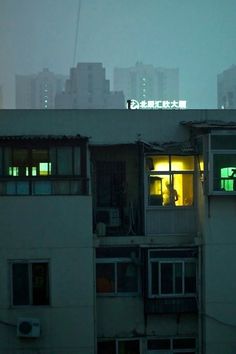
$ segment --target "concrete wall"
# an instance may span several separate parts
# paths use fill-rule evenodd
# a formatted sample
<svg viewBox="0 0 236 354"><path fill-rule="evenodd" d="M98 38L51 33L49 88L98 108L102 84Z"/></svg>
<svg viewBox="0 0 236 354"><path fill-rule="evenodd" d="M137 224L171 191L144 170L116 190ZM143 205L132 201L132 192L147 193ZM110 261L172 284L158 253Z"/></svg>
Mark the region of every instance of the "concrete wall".
<svg viewBox="0 0 236 354"><path fill-rule="evenodd" d="M236 348L236 284L234 280L234 276L236 269L235 257L236 251L236 233L235 229L236 207L235 195L226 197L220 196L218 197L210 197L208 206L209 216L205 214L204 241L203 251L204 253L203 262L204 284L203 282L204 296L203 321L205 329L204 343L207 349L207 354L234 353Z"/></svg>
<svg viewBox="0 0 236 354"><path fill-rule="evenodd" d="M178 111L170 110L168 111L118 110L18 110L0 110L0 135L52 134L73 135L79 134L91 137L90 143L95 144L122 143L133 142L139 139L151 142L155 142L182 141L189 138L189 130L179 125L180 121L202 120L208 119L234 121L235 117L234 111L227 110L227 114L222 110L186 110Z"/></svg>
<svg viewBox="0 0 236 354"><path fill-rule="evenodd" d="M92 237L91 197L73 196L64 196L28 197L0 197L0 233L1 237L0 260L0 277L2 285L0 295L0 320L15 325L18 317L26 317L39 318L41 322L42 334L38 339L20 339L16 337L16 328L1 324L0 339L0 353L16 353L18 349L31 350L37 353L63 354L86 353L90 354L94 353L94 327L95 321L94 314L95 310L94 297L94 269ZM10 301L10 283L9 260L49 260L50 290L50 306L34 306L12 307Z"/></svg>
<svg viewBox="0 0 236 354"><path fill-rule="evenodd" d="M130 337L144 334L144 318L143 301L141 296L121 296L123 297L115 296L97 296L97 321L98 319L97 327L98 329L97 334L99 338L106 337L104 338L115 337Z"/></svg>

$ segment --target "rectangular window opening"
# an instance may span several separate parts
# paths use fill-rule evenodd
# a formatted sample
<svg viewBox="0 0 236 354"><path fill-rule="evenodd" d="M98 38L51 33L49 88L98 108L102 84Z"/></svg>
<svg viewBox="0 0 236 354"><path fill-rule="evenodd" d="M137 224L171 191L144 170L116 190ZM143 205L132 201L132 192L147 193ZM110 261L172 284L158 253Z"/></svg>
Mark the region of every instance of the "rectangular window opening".
<svg viewBox="0 0 236 354"><path fill-rule="evenodd" d="M36 306L43 305L49 305L49 266L48 262L20 262L15 262L11 263L12 290L12 306L23 306L32 305Z"/></svg>

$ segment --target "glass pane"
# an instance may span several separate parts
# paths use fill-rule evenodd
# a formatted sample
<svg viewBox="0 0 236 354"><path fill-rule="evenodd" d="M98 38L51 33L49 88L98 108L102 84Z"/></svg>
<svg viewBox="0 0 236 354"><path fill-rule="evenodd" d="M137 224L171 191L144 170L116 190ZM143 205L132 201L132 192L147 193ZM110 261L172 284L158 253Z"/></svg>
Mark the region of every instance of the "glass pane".
<svg viewBox="0 0 236 354"><path fill-rule="evenodd" d="M96 161L96 188L97 202L97 206L101 207L110 206L118 207L120 206L124 206L126 202L126 196L124 192L124 187L126 184L126 165L125 161Z"/></svg>
<svg viewBox="0 0 236 354"><path fill-rule="evenodd" d="M24 182L20 181L22 182L16 182L17 194L18 195L29 195L29 182Z"/></svg>
<svg viewBox="0 0 236 354"><path fill-rule="evenodd" d="M57 167L56 163L56 159L57 153L56 148L52 147L54 148L50 148L49 151L49 160L51 164L51 173L52 175L56 175Z"/></svg>
<svg viewBox="0 0 236 354"><path fill-rule="evenodd" d="M161 293L164 294L173 294L173 264L169 263L161 263Z"/></svg>
<svg viewBox="0 0 236 354"><path fill-rule="evenodd" d="M49 279L48 264L46 263L32 263L32 289L33 301L33 305L48 305L49 303Z"/></svg>
<svg viewBox="0 0 236 354"><path fill-rule="evenodd" d="M161 171L168 171L170 170L169 163L169 156L164 156L160 155L158 156L154 156L152 157L153 163L153 170L156 171L160 172Z"/></svg>
<svg viewBox="0 0 236 354"><path fill-rule="evenodd" d="M194 157L192 156L171 156L171 171L193 171L194 169Z"/></svg>
<svg viewBox="0 0 236 354"><path fill-rule="evenodd" d="M159 263L157 262L152 262L151 265L151 272L152 270L151 277L151 294L156 295L160 294L159 293Z"/></svg>
<svg viewBox="0 0 236 354"><path fill-rule="evenodd" d="M173 349L195 349L195 339L193 338L180 338L176 339L173 339Z"/></svg>
<svg viewBox="0 0 236 354"><path fill-rule="evenodd" d="M116 354L116 342L114 341L105 341L103 342L98 342L97 349L97 354Z"/></svg>
<svg viewBox="0 0 236 354"><path fill-rule="evenodd" d="M5 183L4 182L0 182L0 195L4 195L5 193Z"/></svg>
<svg viewBox="0 0 236 354"><path fill-rule="evenodd" d="M128 340L124 341L119 341L118 344L118 354L140 354L139 345L139 341L137 340Z"/></svg>
<svg viewBox="0 0 236 354"><path fill-rule="evenodd" d="M131 263L118 263L117 266L117 291L120 292L137 292L138 290L138 276L137 267L135 264Z"/></svg>
<svg viewBox="0 0 236 354"><path fill-rule="evenodd" d="M192 262L187 262L189 263L185 263L185 293L195 293L196 291L196 264Z"/></svg>
<svg viewBox="0 0 236 354"><path fill-rule="evenodd" d="M174 264L175 272L175 293L177 294L181 294L183 291L183 264L181 263L176 263Z"/></svg>
<svg viewBox="0 0 236 354"><path fill-rule="evenodd" d="M174 190L176 191L175 196L175 205L178 206L192 206L193 204L193 175L191 174L174 174L173 176L173 180Z"/></svg>
<svg viewBox="0 0 236 354"><path fill-rule="evenodd" d="M215 154L213 157L213 187L215 191L236 191L236 154Z"/></svg>
<svg viewBox="0 0 236 354"><path fill-rule="evenodd" d="M24 263L14 263L16 264L12 264L12 287L13 294L12 302L13 300L13 305L29 305L29 287L28 268L28 264Z"/></svg>
<svg viewBox="0 0 236 354"><path fill-rule="evenodd" d="M70 193L70 181L54 181L53 184L53 193L56 195L69 195Z"/></svg>
<svg viewBox="0 0 236 354"><path fill-rule="evenodd" d="M147 345L147 349L150 350L158 350L171 349L171 344L169 339L159 339L157 340L148 340Z"/></svg>
<svg viewBox="0 0 236 354"><path fill-rule="evenodd" d="M33 183L33 194L38 195L48 195L52 194L52 190L51 181L38 181Z"/></svg>
<svg viewBox="0 0 236 354"><path fill-rule="evenodd" d="M29 161L29 150L27 149L13 149L13 163L18 166L27 166Z"/></svg>
<svg viewBox="0 0 236 354"><path fill-rule="evenodd" d="M49 154L48 149L32 149L32 159L31 163L32 169L32 176L35 175L46 176L51 174L51 165L49 161Z"/></svg>
<svg viewBox="0 0 236 354"><path fill-rule="evenodd" d="M44 176L51 175L51 163L49 162L40 162L39 165L39 174L40 176Z"/></svg>
<svg viewBox="0 0 236 354"><path fill-rule="evenodd" d="M157 205L161 206L163 203L163 194L162 190L163 186L163 182L162 182L165 176L150 175L149 178L149 205ZM168 176L165 177L168 178Z"/></svg>
<svg viewBox="0 0 236 354"><path fill-rule="evenodd" d="M29 150L25 149L13 149L12 166L8 166L11 167L17 167L18 169L18 176L27 176L27 174L29 167Z"/></svg>
<svg viewBox="0 0 236 354"><path fill-rule="evenodd" d="M96 285L97 293L114 293L115 291L115 265L112 263L98 263L96 266Z"/></svg>
<svg viewBox="0 0 236 354"><path fill-rule="evenodd" d="M9 195L16 195L17 193L16 182L6 182L6 194Z"/></svg>
<svg viewBox="0 0 236 354"><path fill-rule="evenodd" d="M70 181L70 194L77 195L83 194L82 193L82 181L80 180L78 181Z"/></svg>
<svg viewBox="0 0 236 354"><path fill-rule="evenodd" d="M0 149L0 175L3 175L3 160L2 155L3 157L3 151L1 147Z"/></svg>
<svg viewBox="0 0 236 354"><path fill-rule="evenodd" d="M211 136L211 148L214 149L219 149L223 150L228 149L236 149L236 135L214 135L216 136Z"/></svg>
<svg viewBox="0 0 236 354"><path fill-rule="evenodd" d="M5 148L4 151L4 175L12 175L12 150L9 148Z"/></svg>
<svg viewBox="0 0 236 354"><path fill-rule="evenodd" d="M73 171L72 156L72 147L59 147L57 150L57 171L59 175L73 175Z"/></svg>
<svg viewBox="0 0 236 354"><path fill-rule="evenodd" d="M81 160L80 147L75 147L74 150L74 169L75 175L81 175Z"/></svg>

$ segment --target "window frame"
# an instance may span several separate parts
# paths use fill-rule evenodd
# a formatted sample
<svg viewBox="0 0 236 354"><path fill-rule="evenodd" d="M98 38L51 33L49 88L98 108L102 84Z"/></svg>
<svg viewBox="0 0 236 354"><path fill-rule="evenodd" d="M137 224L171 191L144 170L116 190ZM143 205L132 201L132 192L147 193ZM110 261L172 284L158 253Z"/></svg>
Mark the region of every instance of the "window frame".
<svg viewBox="0 0 236 354"><path fill-rule="evenodd" d="M150 354L159 354L166 353L173 354L184 353L189 354L187 353L193 354L191 353L197 354L197 341L196 337L188 336L190 337L183 336L185 337L169 337L147 338L147 353ZM148 341L153 341L164 340L168 340L170 344L169 349L148 349ZM195 348L182 348L184 349L178 348L179 349L174 348L174 341L176 340L194 340L195 342Z"/></svg>
<svg viewBox="0 0 236 354"><path fill-rule="evenodd" d="M217 155L235 155L236 158L236 147L227 149L222 148L212 147L212 143L213 137L218 136L222 136L226 138L228 137L226 136L234 136L236 141L236 132L227 130L215 131L214 130L207 134L206 155L208 159L208 169L207 173L208 179L208 193L209 195L228 196L232 195L232 196L236 195L236 190L234 191L216 190L214 188L214 175L215 177L214 168L214 156Z"/></svg>
<svg viewBox="0 0 236 354"><path fill-rule="evenodd" d="M1 168L2 172L1 177L10 178L41 178L60 177L62 178L67 176L74 177L81 177L83 174L83 159L85 158L83 155L83 147L79 144L75 145L75 144L48 144L34 145L33 143L30 145L23 145L17 144L13 145L1 145L0 147L2 158L1 164L2 164ZM13 156L19 150L26 150L28 155L26 165L25 163L26 173L23 175L15 175L12 173L6 172L6 169L15 169L19 167L14 165L15 163ZM57 173L60 167L60 163L59 154L65 153L62 148L71 149L70 153L71 157L71 168L72 172L68 174L64 173ZM47 161L42 161L40 162L48 165L48 173L44 175L45 174L36 173L36 175L34 171L38 171L38 166L35 166L36 162L33 156L35 152L45 150L47 155ZM8 148L9 160L10 165L6 165L6 152ZM79 164L76 164L75 158L76 154L79 158ZM54 154L54 166L52 166L52 151ZM40 164L39 160L36 164ZM53 173L53 168L55 169ZM77 174L77 170L79 171Z"/></svg>
<svg viewBox="0 0 236 354"><path fill-rule="evenodd" d="M157 209L155 208L161 209L190 208L194 208L196 203L195 188L196 165L195 155L191 154L192 155L180 154L158 154L148 154L145 156L146 184L146 191L145 196L146 202L146 206L151 209ZM152 205L150 202L150 177L153 176L159 177L162 176L169 176L170 185L174 188L173 181L175 175L187 175L192 176L192 188L193 200L191 205ZM193 157L193 170L172 170L171 163L172 165L172 158L177 157ZM162 171L157 171L150 169L152 168L147 168L148 163L148 159L159 156L162 157L168 157L168 170Z"/></svg>
<svg viewBox="0 0 236 354"><path fill-rule="evenodd" d="M172 257L174 258L166 257L157 257L155 258L150 256L150 252L156 251L152 249L148 251L148 297L153 299L158 298L170 298L197 297L197 277L198 273L197 264L197 259L190 257ZM182 264L182 277L181 275L182 283L182 292L178 293L174 292L174 288L175 278L173 274L173 281L172 279L173 287L173 293L162 293L161 284L162 277L161 272L161 268L159 264L172 264L174 269L174 264ZM192 293L185 293L185 265L189 263L195 264L196 287L196 291ZM152 294L152 263L158 263L158 289L158 294Z"/></svg>
<svg viewBox="0 0 236 354"><path fill-rule="evenodd" d="M100 343L110 341L115 343L115 354L119 354L119 343L122 342L138 341L139 345L139 354L143 353L142 352L142 340L141 342L140 338L135 338L131 337L133 338L118 338L110 339L112 338L105 340L107 339L99 340L98 338L97 343L100 342Z"/></svg>
<svg viewBox="0 0 236 354"><path fill-rule="evenodd" d="M112 292L103 292L105 293L100 292L96 292L96 295L101 297L108 296L114 297L115 296L127 297L128 296L139 296L140 294L141 289L140 282L140 275L139 266L134 264L131 259L126 257L122 258L97 258L96 261L96 265L99 264L113 264L114 266L114 291ZM137 291L133 292L119 292L117 288L118 288L118 277L117 264L128 263L132 264L136 267L137 271ZM97 282L97 278L96 276L96 280Z"/></svg>
<svg viewBox="0 0 236 354"><path fill-rule="evenodd" d="M50 307L51 305L51 267L50 260L48 259L37 259L39 260L33 259L18 259L14 260L9 260L10 285L10 307L14 308L29 307ZM16 264L27 264L28 275L29 293L29 304L17 305L13 303L13 287L14 289L13 280L13 265ZM33 283L32 274L33 276L32 268L32 264L47 264L48 270L48 304L33 304Z"/></svg>
<svg viewBox="0 0 236 354"><path fill-rule="evenodd" d="M7 196L37 196L72 195L88 195L88 181L89 175L87 167L87 138L71 137L63 139L59 137L51 138L37 137L33 138L29 137L1 137L0 142L0 195ZM72 174L58 174L58 151L62 148L71 148L71 164ZM18 150L27 150L27 157L26 162L22 164L22 173L20 173L20 168L13 160L13 153ZM48 162L42 156L43 163L47 164L47 172L45 175L44 166L40 171L40 161L37 161L37 150L39 153L41 149L43 155L47 156ZM49 186L43 187L43 182L47 182ZM39 192L36 191L38 186ZM35 155L35 159L31 158ZM41 184L43 188L40 188Z"/></svg>

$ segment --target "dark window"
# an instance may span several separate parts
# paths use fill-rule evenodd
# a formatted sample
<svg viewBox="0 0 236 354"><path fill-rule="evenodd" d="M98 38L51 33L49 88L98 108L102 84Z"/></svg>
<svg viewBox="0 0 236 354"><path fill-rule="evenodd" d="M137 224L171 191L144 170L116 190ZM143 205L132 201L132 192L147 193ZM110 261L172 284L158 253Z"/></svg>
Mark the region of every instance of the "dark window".
<svg viewBox="0 0 236 354"><path fill-rule="evenodd" d="M183 261L168 261L168 262L161 260L151 260L151 295L182 295L192 294L196 293L196 263L193 261L181 260Z"/></svg>
<svg viewBox="0 0 236 354"><path fill-rule="evenodd" d="M169 339L157 339L155 340L148 340L147 345L147 349L150 350L162 350L166 349L167 350L171 349L171 343Z"/></svg>
<svg viewBox="0 0 236 354"><path fill-rule="evenodd" d="M116 354L116 342L114 341L105 341L103 342L98 342L97 348L98 350L97 349L97 354Z"/></svg>
<svg viewBox="0 0 236 354"><path fill-rule="evenodd" d="M178 339L173 339L173 349L194 349L195 347L195 339L193 338L176 338Z"/></svg>
<svg viewBox="0 0 236 354"><path fill-rule="evenodd" d="M16 264L12 264L12 283L13 297L12 302L13 300L13 305L29 305L29 279L28 264L26 263L14 263Z"/></svg>
<svg viewBox="0 0 236 354"><path fill-rule="evenodd" d="M21 305L49 305L49 268L48 263L44 262L16 262L12 264L12 303L14 306Z"/></svg>
<svg viewBox="0 0 236 354"><path fill-rule="evenodd" d="M139 341L137 340L127 340L123 341L119 341L118 344L118 354L140 354L139 345Z"/></svg>
<svg viewBox="0 0 236 354"><path fill-rule="evenodd" d="M139 340L110 340L108 341L104 341L98 342L97 347L97 353L100 354L140 354L140 349Z"/></svg>
<svg viewBox="0 0 236 354"><path fill-rule="evenodd" d="M101 263L96 265L96 285L97 293L114 293L115 291L115 264L109 263Z"/></svg>
<svg viewBox="0 0 236 354"><path fill-rule="evenodd" d="M130 293L139 291L138 290L138 280L137 267L135 264L131 263L117 263L117 292L130 292Z"/></svg>
<svg viewBox="0 0 236 354"><path fill-rule="evenodd" d="M106 294L113 293L111 294L138 293L138 271L137 267L134 263L130 262L120 261L116 261L112 262L112 259L110 263L97 263L96 268L97 293L103 294L102 293Z"/></svg>
<svg viewBox="0 0 236 354"><path fill-rule="evenodd" d="M151 339L147 341L147 348L150 353L159 353L182 354L186 353L191 354L195 354L196 339L192 338L174 338L166 339L168 338L164 339Z"/></svg>
<svg viewBox="0 0 236 354"><path fill-rule="evenodd" d="M97 206L100 207L112 206L116 207L120 207L124 206L126 202L125 199L125 178L126 174L125 169L125 162L121 161L97 161L96 164L96 177L97 199Z"/></svg>

